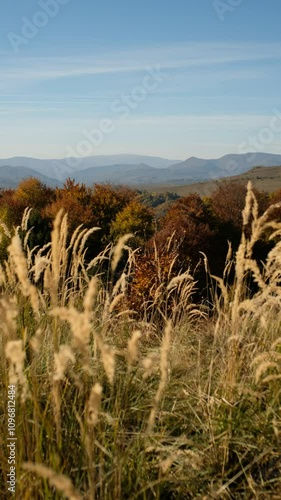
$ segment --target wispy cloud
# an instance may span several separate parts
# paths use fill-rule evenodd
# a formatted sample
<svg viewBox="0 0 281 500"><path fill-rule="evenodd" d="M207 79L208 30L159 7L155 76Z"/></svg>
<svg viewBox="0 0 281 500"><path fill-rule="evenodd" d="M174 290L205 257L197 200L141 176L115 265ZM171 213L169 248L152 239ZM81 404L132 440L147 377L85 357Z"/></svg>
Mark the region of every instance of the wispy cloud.
<svg viewBox="0 0 281 500"><path fill-rule="evenodd" d="M67 56L55 57L26 57L12 60L4 55L0 64L2 80L7 81L39 81L95 75L101 75L123 73L131 73L143 71L150 65L160 64L163 70L175 70L204 67L213 65L219 66L228 64L248 62L259 62L281 59L281 46L277 43L260 44L240 43L227 44L219 43L182 43L184 44L166 45L147 48L99 53L97 58L92 55L71 57Z"/></svg>
<svg viewBox="0 0 281 500"><path fill-rule="evenodd" d="M258 128L263 126L269 122L273 115L247 114L236 114L230 113L230 114L188 115L180 116L174 115L170 115L135 117L130 117L123 121L123 125L131 126L133 124L139 124L137 125L146 124L168 126L180 125L184 126L186 131L190 129L193 131L197 129L202 131L208 129L213 130L214 127L227 127L227 129L238 129L248 127Z"/></svg>

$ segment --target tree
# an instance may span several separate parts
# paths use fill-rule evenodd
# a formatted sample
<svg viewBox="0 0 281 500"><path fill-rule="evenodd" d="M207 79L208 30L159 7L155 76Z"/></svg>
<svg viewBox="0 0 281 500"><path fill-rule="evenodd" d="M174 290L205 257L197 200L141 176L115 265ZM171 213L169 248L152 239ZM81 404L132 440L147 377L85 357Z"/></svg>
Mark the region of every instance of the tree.
<svg viewBox="0 0 281 500"><path fill-rule="evenodd" d="M62 189L57 188L55 194L55 200L43 210L43 214L50 219L54 219L59 210L62 209L68 214L68 223L70 232L73 232L80 224L84 224L85 227L90 227L94 224L94 220L91 207L92 192L90 188L88 188L83 184L75 183L75 181L68 178L65 183Z"/></svg>
<svg viewBox="0 0 281 500"><path fill-rule="evenodd" d="M46 205L51 203L54 198L54 189L48 187L38 179L30 177L21 181L14 193L14 198L25 208L27 207L39 210L39 211L43 209Z"/></svg>
<svg viewBox="0 0 281 500"><path fill-rule="evenodd" d="M240 233L242 228L242 212L244 208L247 191L247 183L230 180L225 180L218 183L216 190L213 193L211 197L211 205L216 216L222 223L229 225ZM269 199L267 194L256 189L254 189L254 193L257 199L259 207L259 212L262 213L267 209L269 203Z"/></svg>
<svg viewBox="0 0 281 500"><path fill-rule="evenodd" d="M153 235L153 212L147 207L135 200L133 200L122 209L118 212L115 219L112 223L110 229L110 233L113 239L117 239L125 234L132 233L135 235L135 246L140 246Z"/></svg>
<svg viewBox="0 0 281 500"><path fill-rule="evenodd" d="M101 238L103 245L110 243L110 234L112 221L115 221L117 214L124 209L126 205L130 203L136 196L136 191L124 186L113 186L109 184L95 184L90 203L93 220L95 225L101 228L101 232L99 236Z"/></svg>
<svg viewBox="0 0 281 500"><path fill-rule="evenodd" d="M207 253L210 248L212 240L214 236L214 221L208 208L198 194L190 194L189 196L181 198L175 202L161 221L161 229L155 236L155 241L160 248L165 245L167 240L173 235L171 242L171 249L176 250L180 261L184 267L191 264L195 267L200 257L200 252Z"/></svg>

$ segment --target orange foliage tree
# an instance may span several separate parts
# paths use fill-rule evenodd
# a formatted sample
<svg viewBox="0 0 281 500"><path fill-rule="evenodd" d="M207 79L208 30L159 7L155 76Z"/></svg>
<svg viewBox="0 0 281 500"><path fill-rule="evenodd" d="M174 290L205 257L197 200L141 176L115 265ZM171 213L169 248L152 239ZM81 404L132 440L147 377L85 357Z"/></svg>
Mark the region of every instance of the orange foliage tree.
<svg viewBox="0 0 281 500"><path fill-rule="evenodd" d="M55 194L55 198L43 211L44 215L50 219L54 219L59 210L63 209L68 216L68 223L70 232L74 231L82 223L86 228L94 224L91 207L91 202L92 194L91 189L82 184L77 183L73 180L67 179L62 189L57 188Z"/></svg>

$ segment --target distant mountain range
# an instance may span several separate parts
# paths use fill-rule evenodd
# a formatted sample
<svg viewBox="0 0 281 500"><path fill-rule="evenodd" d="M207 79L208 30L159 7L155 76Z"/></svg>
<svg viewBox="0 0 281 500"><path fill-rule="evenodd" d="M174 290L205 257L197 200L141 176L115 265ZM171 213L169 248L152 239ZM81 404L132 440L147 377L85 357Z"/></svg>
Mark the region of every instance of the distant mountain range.
<svg viewBox="0 0 281 500"><path fill-rule="evenodd" d="M140 187L153 184L174 185L182 185L238 175L246 172L256 166L268 167L273 166L281 166L281 155L265 153L248 153L246 154L230 154L217 159L203 159L192 157L184 161L171 160L163 158L139 155L122 155L100 156L81 158L66 158L58 160L45 160L32 158L18 157L7 159L0 159L0 187L6 188L11 187L16 187L21 180L28 177L36 177L49 186L61 186L68 176L79 182L91 185L95 182L109 182L117 184L126 184Z"/></svg>

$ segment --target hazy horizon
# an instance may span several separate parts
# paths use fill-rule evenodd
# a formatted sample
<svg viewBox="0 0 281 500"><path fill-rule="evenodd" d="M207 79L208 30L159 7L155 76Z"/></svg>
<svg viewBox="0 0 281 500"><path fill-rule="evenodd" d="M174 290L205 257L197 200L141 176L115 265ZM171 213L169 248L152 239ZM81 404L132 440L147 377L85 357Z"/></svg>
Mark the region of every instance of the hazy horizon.
<svg viewBox="0 0 281 500"><path fill-rule="evenodd" d="M217 156L209 157L205 156L201 156L189 155L182 158L170 157L169 158L162 155L153 154L149 155L144 153L127 152L125 153L99 154L95 155L66 157L67 156L57 157L44 157L25 155L18 155L7 157L2 157L0 154L0 160L7 160L17 158L22 158L42 160L50 161L55 160L62 160L68 158L85 159L95 157L107 157L130 156L134 156L138 157L145 156L153 158L153 157L173 161L178 161L183 162L191 158L196 158L206 160L219 159L225 156L238 154L240 153L234 152L230 152ZM258 154L281 155L281 147L279 154L271 151L251 151L251 150L246 153L253 154L257 153Z"/></svg>

